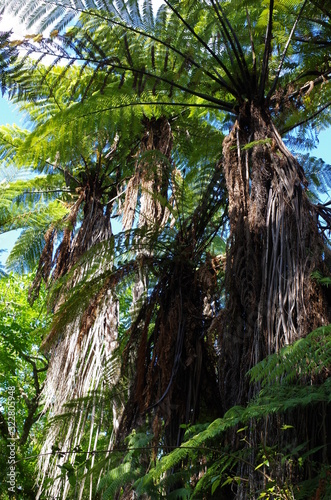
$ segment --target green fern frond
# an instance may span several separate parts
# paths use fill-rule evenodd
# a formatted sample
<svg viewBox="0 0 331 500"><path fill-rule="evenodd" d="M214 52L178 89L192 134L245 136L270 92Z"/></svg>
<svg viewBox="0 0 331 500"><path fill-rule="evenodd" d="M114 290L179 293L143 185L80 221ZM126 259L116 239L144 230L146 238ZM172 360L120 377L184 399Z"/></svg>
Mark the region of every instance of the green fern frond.
<svg viewBox="0 0 331 500"><path fill-rule="evenodd" d="M299 340L292 345L284 347L279 353L268 357L252 368L249 374L252 381L261 383L263 387L269 387L273 384L281 382L283 384L292 383L294 377L298 380L303 379L307 376L319 375L329 368L331 356L331 325L321 327L312 332L305 338Z"/></svg>
<svg viewBox="0 0 331 500"><path fill-rule="evenodd" d="M5 163L12 164L14 163L16 167L26 166L26 164L18 162L16 156L19 148L27 137L30 131L20 129L17 125L12 125L0 126L0 159Z"/></svg>
<svg viewBox="0 0 331 500"><path fill-rule="evenodd" d="M127 438L126 440L129 451L125 456L123 462L118 465L118 457L114 456L111 460L112 470L106 474L101 480L99 486L99 491L103 491L102 496L103 500L112 499L119 490L130 489L130 486L143 472L142 456L144 455L144 447L149 447L152 437L153 436L141 432L137 434L134 430Z"/></svg>
<svg viewBox="0 0 331 500"><path fill-rule="evenodd" d="M310 190L317 200L322 196L323 197L328 196L331 188L331 166L323 161L322 159L318 158L308 155L301 155L300 158L301 162L305 167L305 172L309 185Z"/></svg>
<svg viewBox="0 0 331 500"><path fill-rule="evenodd" d="M8 268L12 270L17 270L22 273L33 269L38 263L44 244L44 236L48 228L54 224L60 226L64 218L68 212L67 208L56 200L43 207L37 206L33 209L29 211L22 211L11 219L11 227L20 228L25 228L22 232L15 244L8 258L7 263Z"/></svg>
<svg viewBox="0 0 331 500"><path fill-rule="evenodd" d="M330 345L331 326L318 328L304 339L299 340L292 346L283 349L281 353L270 356L258 364L249 372L253 381L262 383L263 390L245 407L233 407L223 417L200 429L192 428L193 438L188 433L182 445L160 459L147 475L135 484L144 484L148 489L148 484L157 481L173 468L182 463L187 458L194 463L196 462L195 453L200 452L205 456L209 453L215 453L215 458L207 471L197 483L192 498L199 497L200 490L204 491L215 480L220 478L220 484L234 481L230 470L245 458L241 449L233 453L219 447L213 448L213 443L217 443L228 429L247 424L253 419L257 421L273 414L283 414L296 408L331 402L331 379L327 378L313 385L304 383L305 377L313 375L324 374L329 368L331 356ZM296 372L296 378L291 378L293 368Z"/></svg>

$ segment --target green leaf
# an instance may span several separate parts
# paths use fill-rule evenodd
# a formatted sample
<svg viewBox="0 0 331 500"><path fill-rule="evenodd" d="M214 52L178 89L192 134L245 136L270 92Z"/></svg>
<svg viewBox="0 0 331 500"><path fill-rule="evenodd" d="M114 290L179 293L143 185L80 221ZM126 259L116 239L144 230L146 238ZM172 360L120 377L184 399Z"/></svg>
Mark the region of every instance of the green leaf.
<svg viewBox="0 0 331 500"><path fill-rule="evenodd" d="M215 492L218 487L221 483L221 479L220 478L216 479L216 480L212 482L211 493L213 496ZM227 483L226 482L221 485L223 486ZM232 480L231 481L232 483Z"/></svg>

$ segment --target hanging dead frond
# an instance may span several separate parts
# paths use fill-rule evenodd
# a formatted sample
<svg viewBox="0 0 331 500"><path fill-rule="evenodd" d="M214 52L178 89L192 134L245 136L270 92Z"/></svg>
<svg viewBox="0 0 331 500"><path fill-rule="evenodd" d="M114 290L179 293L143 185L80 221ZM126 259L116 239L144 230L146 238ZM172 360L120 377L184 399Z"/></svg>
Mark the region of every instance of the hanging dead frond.
<svg viewBox="0 0 331 500"><path fill-rule="evenodd" d="M134 223L135 213L138 198L139 178L137 174L129 180L126 191L125 200L123 208L121 207L123 211L122 225L124 230L132 229Z"/></svg>
<svg viewBox="0 0 331 500"><path fill-rule="evenodd" d="M134 222L135 214L139 209L139 219L138 223L139 227L149 226L155 224L166 223L165 215L167 202L171 168L172 134L170 123L167 118L162 117L158 119L144 119L144 126L145 132L140 144L140 148L135 165L135 172L128 183L123 210L123 218L122 223L124 229L131 229ZM137 207L138 197L140 208Z"/></svg>
<svg viewBox="0 0 331 500"><path fill-rule="evenodd" d="M41 453L39 476L39 491L37 498L46 491L49 496L59 496L66 497L69 487L69 482L62 483L62 479L55 480L58 476L58 467L67 461L67 457L60 458L49 455L54 443L59 443L62 449L73 449L80 445L85 428L86 421L82 413L78 419L74 413L67 421L65 429L60 425L61 415L67 413L66 404L70 402L87 396L93 391L99 391L103 386L103 375L106 364L113 354L117 344L118 314L118 304L110 290L106 290L99 296L97 310L90 311L90 316L85 315L83 330L80 324L80 318L67 326L63 336L51 350L51 358L45 388L43 393L44 411L50 410L57 419L48 431ZM44 489L43 484L46 477L54 480ZM97 397L93 402L94 407L98 407L100 403ZM94 449L94 443L90 442L89 450ZM77 498L82 498L83 488ZM70 460L74 463L75 458L73 454ZM116 384L117 378L112 383Z"/></svg>
<svg viewBox="0 0 331 500"><path fill-rule="evenodd" d="M69 268L70 263L69 257L71 248L72 240L72 236L76 223L78 212L83 202L86 194L82 191L71 209L69 214L66 219L66 225L63 236L62 240L57 250L56 254L54 258L55 264L55 268L52 274L53 280L56 280L67 272Z"/></svg>
<svg viewBox="0 0 331 500"><path fill-rule="evenodd" d="M38 268L33 282L29 290L29 303L32 305L39 295L39 290L43 279L46 284L48 280L51 273L52 267L53 258L54 240L56 237L56 230L52 227L47 230L44 237L45 243L42 253L40 257Z"/></svg>

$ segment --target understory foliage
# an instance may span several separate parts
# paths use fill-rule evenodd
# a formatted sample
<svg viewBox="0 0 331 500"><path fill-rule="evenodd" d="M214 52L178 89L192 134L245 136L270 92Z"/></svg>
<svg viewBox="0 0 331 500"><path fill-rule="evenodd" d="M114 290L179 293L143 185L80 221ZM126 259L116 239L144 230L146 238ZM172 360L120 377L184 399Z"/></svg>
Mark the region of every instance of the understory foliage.
<svg viewBox="0 0 331 500"><path fill-rule="evenodd" d="M1 382L0 399L0 443L2 452L1 457L1 498L9 498L7 489L8 473L7 453L8 447L14 440L17 464L16 469L16 485L23 498L35 498L34 474L36 463L36 456L40 451L43 420L39 403L39 399L43 389L48 362L47 358L39 352L39 346L49 324L49 318L46 314L44 286L40 292L40 296L34 305L30 306L27 299L28 289L31 283L32 274L25 275L11 274L0 278L0 378ZM34 456L32 460L25 461L26 456Z"/></svg>
<svg viewBox="0 0 331 500"><path fill-rule="evenodd" d="M300 422L297 414L308 407L312 417L316 411L319 420L331 400L330 383L331 326L319 328L306 337L281 350L279 354L270 355L255 366L248 375L251 383L259 383L261 391L245 406L233 406L223 417L207 423L184 427L185 433L181 445L165 455L163 448L156 449L156 455L149 465L147 474L141 471L141 463L145 447L149 444L148 434L138 434L134 431L127 440L128 452L123 456L122 463L118 465L118 457L113 459L111 471L104 477L101 484L107 487L102 498L116 498L116 494L127 482L132 481L132 488L138 496L146 494L152 498L208 498L215 494L215 498L228 498L231 486L243 484L246 489L247 478L237 473L245 465L249 467L251 474L262 479L261 489L254 491L255 498L314 498L318 491L319 498L328 498L331 492L327 461L330 445L326 440L326 429L330 424L328 420L322 421L319 431L325 442L315 447L310 442L299 442L297 438ZM269 442L268 432L260 433L257 442L251 424L253 420L256 427L269 425L267 420L282 419L280 438L277 443ZM304 469L309 470L310 479L296 484L289 482L284 471L288 468L299 474ZM183 486L168 493L169 488L179 480ZM227 439L229 429L233 429L235 443ZM293 421L293 415L296 415L296 426L288 423Z"/></svg>
<svg viewBox="0 0 331 500"><path fill-rule="evenodd" d="M34 308L46 290L47 318L43 338L38 340L38 363L47 358L47 372L42 386L37 384L39 372L45 373L20 346L17 356L32 365L35 404L29 427L17 430L23 441L36 432L38 455L34 486L30 488L36 498L228 498L328 498L330 494L330 386L331 342L330 249L331 203L318 197L331 188L331 167L310 155L320 130L330 125L330 8L319 0L224 1L167 1L155 12L150 1L65 2L58 6L41 2L12 0L6 6L43 28L55 23L49 37L40 32L17 41L5 38L0 47L6 59L9 50L23 50L21 59L10 67L7 78L8 94L27 119L27 129L9 125L0 127L0 157L3 168L0 205L1 231L22 230L7 262L7 270L29 273L28 307ZM16 368L17 384L25 385L23 374ZM7 430L1 413L1 429Z"/></svg>

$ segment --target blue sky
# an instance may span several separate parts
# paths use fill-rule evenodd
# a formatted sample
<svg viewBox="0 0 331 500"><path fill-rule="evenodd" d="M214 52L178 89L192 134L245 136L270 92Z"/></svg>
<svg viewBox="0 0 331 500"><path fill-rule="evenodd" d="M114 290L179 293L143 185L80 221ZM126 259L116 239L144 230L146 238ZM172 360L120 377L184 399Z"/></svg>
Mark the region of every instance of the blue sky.
<svg viewBox="0 0 331 500"><path fill-rule="evenodd" d="M15 123L23 127L22 119L14 105L10 103L4 98L0 98L0 125L5 124L10 124ZM312 155L323 159L327 163L331 163L331 128L320 133L318 147L311 152ZM18 231L11 231L11 232L0 235L0 249L6 250L0 253L0 263L4 263L18 236Z"/></svg>
<svg viewBox="0 0 331 500"><path fill-rule="evenodd" d="M22 126L21 118L14 105L10 103L4 98L0 98L0 125L10 124L15 123ZM4 264L5 261L8 256L9 252L13 247L19 233L18 231L12 231L0 235L0 249L5 251L0 253L0 263Z"/></svg>

